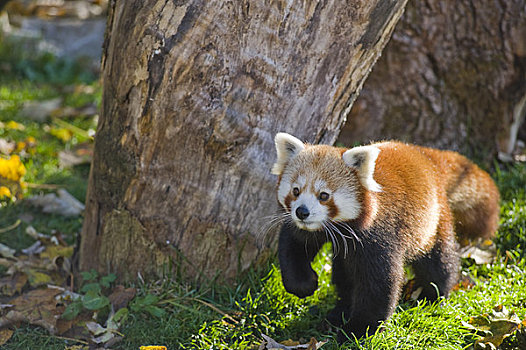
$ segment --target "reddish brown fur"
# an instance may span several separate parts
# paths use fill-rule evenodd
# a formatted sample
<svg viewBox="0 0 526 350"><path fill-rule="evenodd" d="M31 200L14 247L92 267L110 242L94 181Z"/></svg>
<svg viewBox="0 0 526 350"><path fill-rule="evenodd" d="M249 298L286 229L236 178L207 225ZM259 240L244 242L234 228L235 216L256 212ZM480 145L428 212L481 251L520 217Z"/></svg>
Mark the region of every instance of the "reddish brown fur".
<svg viewBox="0 0 526 350"><path fill-rule="evenodd" d="M489 175L460 154L448 151L439 151L427 148L420 148L437 166L437 170L442 174L443 186L445 186L449 205L452 211L454 218L455 231L461 243L480 237L489 238L493 236L498 227L499 211L499 192L493 181Z"/></svg>
<svg viewBox="0 0 526 350"><path fill-rule="evenodd" d="M374 223L375 227L392 224L384 219L385 210L396 214L404 221L408 232L402 236L418 249L429 248L434 242L435 233L441 235L448 234L441 230L421 233L425 237L415 236L415 227L421 226L421 221L429 218L430 210L437 212L441 220L451 221L460 242L465 243L478 237L491 238L498 226L499 192L490 176L473 163L458 153L410 145L394 141L372 144L381 150L375 164L373 177L383 188L382 192L369 192L357 180L356 171L343 163L342 155L347 149L321 145L307 145L297 161L297 168L308 168L310 172L317 174L326 182L329 188L335 188L343 186L352 186L357 188L356 195L362 207L360 217L354 221L366 227ZM323 204L329 208L329 217L333 218L338 215L338 208L332 199ZM436 209L431 207L430 203L435 196L431 191L435 191L438 201ZM288 209L293 198L291 194L284 199ZM441 223L448 227L450 223Z"/></svg>
<svg viewBox="0 0 526 350"><path fill-rule="evenodd" d="M440 209L441 222L445 220L441 225L449 226L451 220L459 240L465 244L466 239L489 238L493 236L498 226L499 202L499 192L494 182L489 175L473 163L458 153L449 151L443 151L395 142L377 144L381 151L376 163L374 175L375 180L387 190L374 195L378 200L378 208L405 208L405 212L411 214L404 217L408 227L415 227L418 216L410 213L420 212L422 208L427 207L424 194L431 188L437 189ZM438 229L438 234L445 234L443 230ZM426 174L418 178L413 174ZM416 244L419 239L414 239Z"/></svg>
<svg viewBox="0 0 526 350"><path fill-rule="evenodd" d="M328 214L331 219L336 217L339 213L338 207L337 206L333 198L330 198L327 202L323 203L328 207Z"/></svg>
<svg viewBox="0 0 526 350"><path fill-rule="evenodd" d="M354 249L334 257L332 278L339 296L338 304L328 315L329 322L341 326L344 332L360 337L368 331L375 332L379 322L386 319L393 313L401 291L405 264L413 266L416 284L421 287L420 299L435 300L439 295L446 296L457 281L459 265L455 235L462 241L477 238L488 238L494 234L498 224L499 200L498 190L490 176L460 154L393 142L385 142L354 149L344 154L348 150L336 147L303 145L291 138L287 140L301 149L289 159L278 159L275 174L282 170L290 178L301 174L307 183L301 189L317 195L314 183L319 180L335 192L327 202L305 202L315 208L325 205L328 209L327 216L352 236L334 236L331 243L354 241ZM296 227L284 223L280 233L279 256L283 282L286 290L300 297L312 295L318 286L317 277L310 264L330 232L302 227L296 217ZM280 177L278 183L279 197L290 212L295 203L287 182Z"/></svg>

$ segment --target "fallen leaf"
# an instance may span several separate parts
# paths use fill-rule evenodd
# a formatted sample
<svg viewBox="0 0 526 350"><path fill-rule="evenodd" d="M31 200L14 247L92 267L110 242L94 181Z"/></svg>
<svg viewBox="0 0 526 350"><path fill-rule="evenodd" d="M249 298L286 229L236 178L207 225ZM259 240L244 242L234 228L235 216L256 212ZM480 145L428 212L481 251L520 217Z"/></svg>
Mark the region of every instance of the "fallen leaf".
<svg viewBox="0 0 526 350"><path fill-rule="evenodd" d="M85 345L73 345L71 346L67 346L63 349L66 350L88 350L89 348L89 346Z"/></svg>
<svg viewBox="0 0 526 350"><path fill-rule="evenodd" d="M70 167L79 165L84 164L90 164L92 157L90 154L79 154L78 152L74 151L64 150L66 151L60 151L58 157L59 155L59 163L61 167Z"/></svg>
<svg viewBox="0 0 526 350"><path fill-rule="evenodd" d="M13 249L1 243L0 244L0 255L6 258L10 258L14 259L14 253L17 252Z"/></svg>
<svg viewBox="0 0 526 350"><path fill-rule="evenodd" d="M60 188L57 192L58 196L54 193L50 193L45 195L38 195L25 199L31 204L38 207L41 207L44 213L50 213L57 214L65 216L77 216L81 214L84 209L84 204L83 204L65 190Z"/></svg>
<svg viewBox="0 0 526 350"><path fill-rule="evenodd" d="M411 279L404 285L402 293L402 300L407 301L417 301L423 289L421 286L417 286L414 278L412 279Z"/></svg>
<svg viewBox="0 0 526 350"><path fill-rule="evenodd" d="M89 312L80 312L77 316L70 320L67 320L61 317L57 321L57 333L66 337L77 339L77 340L88 341L91 339L92 335L85 326L87 322L93 322L93 313Z"/></svg>
<svg viewBox="0 0 526 350"><path fill-rule="evenodd" d="M58 257L63 257L68 258L72 257L74 251L74 247L72 246L47 246L45 249L40 255L41 258L47 258L52 260Z"/></svg>
<svg viewBox="0 0 526 350"><path fill-rule="evenodd" d="M475 316L470 318L469 322L462 322L463 326L482 336L482 338L477 340L473 345L475 349L480 349L488 348L485 346L495 347L499 347L505 339L511 335L521 327L522 322L515 313L510 313L501 305L497 305L490 314L486 314Z"/></svg>
<svg viewBox="0 0 526 350"><path fill-rule="evenodd" d="M5 328L0 330L0 346L4 345L12 336L14 332L13 330Z"/></svg>
<svg viewBox="0 0 526 350"><path fill-rule="evenodd" d="M135 297L136 293L136 289L132 287L126 288L121 285L117 285L112 292L108 297L114 309L114 310L118 310L127 306L130 301Z"/></svg>
<svg viewBox="0 0 526 350"><path fill-rule="evenodd" d="M12 261L7 259L1 258L0 259L0 266L9 267L12 265Z"/></svg>
<svg viewBox="0 0 526 350"><path fill-rule="evenodd" d="M92 116L98 113L98 109L96 104L89 104L79 108L75 108L70 106L66 106L56 109L51 113L51 117L56 118L68 118L82 116Z"/></svg>
<svg viewBox="0 0 526 350"><path fill-rule="evenodd" d="M72 328L75 322L75 320L67 320L63 318L61 318L57 320L56 328L57 332L56 334L61 335L63 334Z"/></svg>
<svg viewBox="0 0 526 350"><path fill-rule="evenodd" d="M475 280L468 275L466 275L462 274L459 282L454 286L452 290L454 291L463 290L467 290L475 286L476 284Z"/></svg>
<svg viewBox="0 0 526 350"><path fill-rule="evenodd" d="M472 245L461 248L460 252L461 258L469 258L474 260L477 265L486 264L494 262L497 254L496 246L494 242L490 240L486 240L479 242L475 245Z"/></svg>
<svg viewBox="0 0 526 350"><path fill-rule="evenodd" d="M99 335L105 332L105 328L99 324L95 322L87 322L86 324L86 328L94 335Z"/></svg>
<svg viewBox="0 0 526 350"><path fill-rule="evenodd" d="M20 293L27 282L29 278L25 274L17 272L11 276L5 276L0 279L0 294L10 296L12 296L17 293Z"/></svg>
<svg viewBox="0 0 526 350"><path fill-rule="evenodd" d="M44 122L52 113L52 112L60 107L62 103L62 98L57 98L41 101L31 101L25 102L20 112L21 115L29 119L39 122Z"/></svg>
<svg viewBox="0 0 526 350"><path fill-rule="evenodd" d="M56 294L60 294L60 290L49 288L31 290L9 301L13 306L11 310L4 316L0 318L0 328L8 326L18 322L26 322L30 324L40 326L48 330L51 334L55 334L56 330L56 323L62 312L57 306Z"/></svg>
<svg viewBox="0 0 526 350"><path fill-rule="evenodd" d="M291 339L290 339L280 342L280 344L291 347L294 346L300 345L300 342L298 341L294 341Z"/></svg>
<svg viewBox="0 0 526 350"><path fill-rule="evenodd" d="M38 240L29 247L21 250L22 253L26 255L34 255L39 254L45 250L46 248L42 243L42 242Z"/></svg>
<svg viewBox="0 0 526 350"><path fill-rule="evenodd" d="M105 344L113 340L118 333L118 329L121 323L115 321L114 318L117 314L111 313L106 323L106 327L104 327L99 324L95 322L87 322L86 327L93 335L91 340L97 344Z"/></svg>
<svg viewBox="0 0 526 350"><path fill-rule="evenodd" d="M32 287L36 287L48 284L48 283L52 282L52 280L51 276L36 269L30 268L28 268L24 271L28 277L29 283Z"/></svg>
<svg viewBox="0 0 526 350"><path fill-rule="evenodd" d="M276 349L293 350L300 349L315 350L320 349L323 345L327 343L327 341L322 341L318 342L315 338L311 338L310 343L303 344L299 344L299 342L294 342L291 340L286 341L288 344L293 343L297 345L285 345L276 341L270 337L264 334L262 334L264 341L258 348L260 350L272 350Z"/></svg>

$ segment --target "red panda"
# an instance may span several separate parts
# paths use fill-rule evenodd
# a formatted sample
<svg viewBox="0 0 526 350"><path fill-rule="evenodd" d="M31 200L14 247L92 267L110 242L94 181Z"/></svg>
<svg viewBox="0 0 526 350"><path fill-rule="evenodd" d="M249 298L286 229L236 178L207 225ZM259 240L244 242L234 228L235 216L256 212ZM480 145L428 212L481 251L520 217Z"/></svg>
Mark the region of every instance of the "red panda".
<svg viewBox="0 0 526 350"><path fill-rule="evenodd" d="M418 286L422 287L421 298L431 301L440 296L446 297L458 278L459 267L458 242L480 238L491 238L497 229L499 209L499 191L490 176L462 155L449 151L443 151L391 141L348 149L321 145L309 145L288 134L278 133L275 138L277 160L272 169L273 174L278 175L277 198L284 211L278 246L278 254L283 284L287 291L300 297L311 296L318 287L317 276L310 264L324 243L331 241L334 249L332 279L338 294L337 306L327 316L330 323L340 327L349 337L352 332L358 339L367 332L374 333L380 322L389 318L394 311L402 289L405 263L412 266ZM339 333L339 341L345 340L345 334Z"/></svg>

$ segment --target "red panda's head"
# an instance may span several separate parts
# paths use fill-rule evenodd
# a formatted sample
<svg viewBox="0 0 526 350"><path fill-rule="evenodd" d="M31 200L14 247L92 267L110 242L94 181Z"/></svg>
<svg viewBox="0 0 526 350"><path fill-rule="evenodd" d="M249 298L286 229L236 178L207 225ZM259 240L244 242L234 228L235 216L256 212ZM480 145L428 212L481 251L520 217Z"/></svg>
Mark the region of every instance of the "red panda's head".
<svg viewBox="0 0 526 350"><path fill-rule="evenodd" d="M278 133L275 138L277 160L272 169L272 173L279 176L277 195L279 202L290 216L293 221L301 230L318 231L335 222L344 222L358 218L362 209L361 192L366 191L381 192L381 187L373 178L373 174L376 160L380 151L377 147L371 146L357 147L349 150L323 145L309 145L286 133Z"/></svg>

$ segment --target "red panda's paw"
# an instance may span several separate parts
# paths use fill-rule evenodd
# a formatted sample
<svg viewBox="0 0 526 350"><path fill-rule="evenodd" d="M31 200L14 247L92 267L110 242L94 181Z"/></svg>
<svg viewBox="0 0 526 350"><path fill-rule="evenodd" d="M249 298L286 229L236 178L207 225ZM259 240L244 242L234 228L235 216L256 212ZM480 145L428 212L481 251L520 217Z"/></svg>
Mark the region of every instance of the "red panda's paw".
<svg viewBox="0 0 526 350"><path fill-rule="evenodd" d="M308 274L300 276L293 278L286 278L283 275L283 283L286 291L299 297L302 298L313 295L318 287L318 276L312 269Z"/></svg>
<svg viewBox="0 0 526 350"><path fill-rule="evenodd" d="M349 308L342 305L336 305L336 307L329 312L326 317L326 318L330 325L334 326L335 327L340 327L348 321L349 317Z"/></svg>

